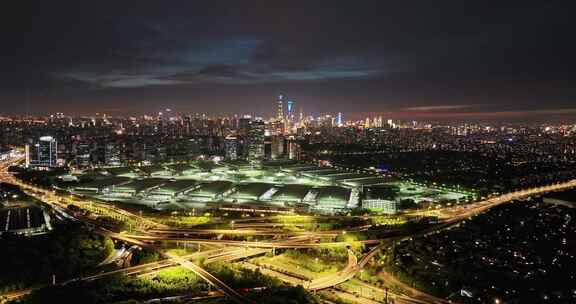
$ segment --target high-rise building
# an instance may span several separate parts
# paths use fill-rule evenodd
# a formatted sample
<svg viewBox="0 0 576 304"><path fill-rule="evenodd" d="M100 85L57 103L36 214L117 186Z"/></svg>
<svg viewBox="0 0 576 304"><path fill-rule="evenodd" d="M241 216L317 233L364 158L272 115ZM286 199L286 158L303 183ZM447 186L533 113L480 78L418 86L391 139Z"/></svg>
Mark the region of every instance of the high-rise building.
<svg viewBox="0 0 576 304"><path fill-rule="evenodd" d="M288 100L287 105L287 116L288 120L292 120L293 119L294 111L295 101L291 100Z"/></svg>
<svg viewBox="0 0 576 304"><path fill-rule="evenodd" d="M239 119L238 126L239 135L243 136L247 136L249 132L250 127L250 123L252 119L251 116L247 115L244 115L243 117Z"/></svg>
<svg viewBox="0 0 576 304"><path fill-rule="evenodd" d="M288 134L292 133L294 126L294 108L295 102L292 100L288 100L287 105L287 110L284 129Z"/></svg>
<svg viewBox="0 0 576 304"><path fill-rule="evenodd" d="M272 159L272 148L273 150L272 141L272 136L266 136L265 134L264 147L264 159L268 160Z"/></svg>
<svg viewBox="0 0 576 304"><path fill-rule="evenodd" d="M235 160L238 158L239 152L239 141L237 137L231 135L226 137L224 141L225 151L225 158L229 160Z"/></svg>
<svg viewBox="0 0 576 304"><path fill-rule="evenodd" d="M338 126L342 126L343 124L343 116L341 112L339 112L337 116L337 124Z"/></svg>
<svg viewBox="0 0 576 304"><path fill-rule="evenodd" d="M256 162L264 158L264 152L265 130L265 125L263 120L259 119L254 119L256 120L251 121L247 139L248 141L248 160L251 162Z"/></svg>
<svg viewBox="0 0 576 304"><path fill-rule="evenodd" d="M300 145L296 139L295 140L294 136L290 136L287 140L287 144L286 145L287 149L286 153L289 159L296 159L296 160L300 159L300 155L301 151Z"/></svg>
<svg viewBox="0 0 576 304"><path fill-rule="evenodd" d="M120 166L121 164L121 153L120 148L117 143L114 142L110 142L105 144L105 164L108 166Z"/></svg>
<svg viewBox="0 0 576 304"><path fill-rule="evenodd" d="M186 115L183 119L183 121L185 132L186 135L190 135L192 130L192 119L190 115Z"/></svg>
<svg viewBox="0 0 576 304"><path fill-rule="evenodd" d="M285 124L286 120L284 116L284 98L283 94L278 96L277 105L277 111L276 120L272 123L274 123L274 131L279 134L283 134L284 132Z"/></svg>
<svg viewBox="0 0 576 304"><path fill-rule="evenodd" d="M75 158L76 162L76 166L79 168L86 168L90 166L91 164L91 150L90 143L86 142L81 142L76 145L76 154Z"/></svg>
<svg viewBox="0 0 576 304"><path fill-rule="evenodd" d="M282 121L284 118L283 104L283 100L284 96L283 95L279 95L278 97L277 104L277 120Z"/></svg>
<svg viewBox="0 0 576 304"><path fill-rule="evenodd" d="M57 146L57 142L55 138L51 136L41 136L37 141L33 141L26 145L26 167L46 168L52 168L58 166L57 157L58 157Z"/></svg>
<svg viewBox="0 0 576 304"><path fill-rule="evenodd" d="M271 159L278 159L283 157L284 155L284 137L282 136L273 136L271 139Z"/></svg>

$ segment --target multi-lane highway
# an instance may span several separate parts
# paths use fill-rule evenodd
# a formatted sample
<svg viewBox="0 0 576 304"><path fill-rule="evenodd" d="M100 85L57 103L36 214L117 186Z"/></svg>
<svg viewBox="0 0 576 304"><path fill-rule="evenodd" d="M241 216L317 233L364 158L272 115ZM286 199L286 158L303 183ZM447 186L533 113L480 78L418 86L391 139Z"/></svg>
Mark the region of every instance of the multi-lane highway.
<svg viewBox="0 0 576 304"><path fill-rule="evenodd" d="M163 252L162 254L176 262L181 266L192 271L197 275L212 285L224 292L229 298L235 302L240 304L252 302L248 299L233 289L217 278L201 267L184 258L180 257L175 254L167 252Z"/></svg>
<svg viewBox="0 0 576 304"><path fill-rule="evenodd" d="M218 248L206 250L178 257L178 260L173 258L176 255L170 254L170 258L155 262L148 263L125 268L99 273L92 275L69 280L61 283L62 285L66 285L72 282L85 281L93 281L103 279L114 275L137 276L147 275L155 273L162 269L170 267L174 267L179 265L179 260L184 260L188 261L201 258L204 258L204 264L219 262L231 262L259 255L268 252L268 250L256 249L250 249L235 247L221 247ZM0 297L6 301L15 300L29 294L34 289L26 289L4 294ZM223 287L215 283L214 286L218 288ZM211 275L205 278L212 280Z"/></svg>
<svg viewBox="0 0 576 304"><path fill-rule="evenodd" d="M315 248L338 247L344 247L352 245L371 245L380 243L380 240L368 240L344 242L318 242L318 238L305 242L283 241L285 242L259 241L249 241L214 239L205 239L185 237L170 237L147 235L123 234L121 235L117 235L118 238L128 242L131 240L136 243L141 244L148 242L149 243L165 243L163 242L181 243L186 242L196 244L219 244L231 246L241 246L255 248L285 249L288 248ZM116 236L109 235L112 237L116 238Z"/></svg>
<svg viewBox="0 0 576 304"><path fill-rule="evenodd" d="M6 293L0 295L0 303L7 303L21 298L25 296L30 294L34 289L30 288L26 288L28 289L24 289L10 292Z"/></svg>
<svg viewBox="0 0 576 304"><path fill-rule="evenodd" d="M355 276L359 267L357 258L353 251L349 249L348 252L348 263L344 269L334 274L326 276L321 277L310 282L310 284L306 287L310 290L319 290L335 286L346 281Z"/></svg>

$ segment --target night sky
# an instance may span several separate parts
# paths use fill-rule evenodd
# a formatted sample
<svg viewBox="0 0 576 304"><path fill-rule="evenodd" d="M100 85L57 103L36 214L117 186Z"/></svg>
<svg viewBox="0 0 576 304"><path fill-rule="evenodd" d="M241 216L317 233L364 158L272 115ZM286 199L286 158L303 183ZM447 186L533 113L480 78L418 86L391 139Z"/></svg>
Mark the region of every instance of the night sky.
<svg viewBox="0 0 576 304"><path fill-rule="evenodd" d="M539 119L576 117L576 43L572 1L295 1L175 1L79 1L16 1L1 6L0 21L0 114L44 114L54 112L77 114L107 113L113 115L154 113L168 107L178 112L204 112L214 114L249 113L270 116L275 109L275 95L283 94L296 101L296 110L311 114L343 112L346 118L359 117L369 113L380 113L393 118L438 119Z"/></svg>

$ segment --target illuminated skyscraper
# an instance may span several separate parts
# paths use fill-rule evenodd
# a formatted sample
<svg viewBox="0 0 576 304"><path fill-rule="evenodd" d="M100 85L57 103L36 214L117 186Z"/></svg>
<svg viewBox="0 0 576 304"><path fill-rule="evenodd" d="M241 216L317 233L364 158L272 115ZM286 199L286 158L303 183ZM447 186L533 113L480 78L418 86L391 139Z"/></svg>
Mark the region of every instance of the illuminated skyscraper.
<svg viewBox="0 0 576 304"><path fill-rule="evenodd" d="M235 160L238 158L239 150L239 142L237 137L231 135L226 137L224 141L225 151L225 158L229 160Z"/></svg>
<svg viewBox="0 0 576 304"><path fill-rule="evenodd" d="M271 142L271 158L273 159L277 159L281 158L284 154L284 137L282 136L273 136Z"/></svg>
<svg viewBox="0 0 576 304"><path fill-rule="evenodd" d="M76 144L76 156L75 158L76 162L76 166L79 168L86 168L90 166L91 164L91 150L90 143L88 142L81 142Z"/></svg>
<svg viewBox="0 0 576 304"><path fill-rule="evenodd" d="M289 159L294 159L298 160L300 157L301 150L300 145L294 136L290 136L287 140L287 151L285 151Z"/></svg>
<svg viewBox="0 0 576 304"><path fill-rule="evenodd" d="M183 123L186 136L191 134L192 126L192 119L190 115L188 115L183 118Z"/></svg>
<svg viewBox="0 0 576 304"><path fill-rule="evenodd" d="M248 134L248 160L251 162L256 162L264 158L264 152L265 130L265 123L261 119L257 119L250 122L250 126Z"/></svg>
<svg viewBox="0 0 576 304"><path fill-rule="evenodd" d="M265 133L264 146L264 159L268 160L272 159L272 152L273 148L272 141L273 137L271 136L267 136Z"/></svg>
<svg viewBox="0 0 576 304"><path fill-rule="evenodd" d="M341 112L339 112L337 118L337 124L338 126L342 126L343 124L343 116Z"/></svg>
<svg viewBox="0 0 576 304"><path fill-rule="evenodd" d="M243 117L239 119L238 125L239 135L242 136L247 136L249 132L250 127L250 123L252 119L252 117L248 115L244 115Z"/></svg>
<svg viewBox="0 0 576 304"><path fill-rule="evenodd" d="M283 121L284 117L283 104L283 95L279 95L278 97L277 104L277 120L282 121Z"/></svg>
<svg viewBox="0 0 576 304"><path fill-rule="evenodd" d="M293 100L289 100L287 103L287 114L288 120L292 120L293 119L294 109L295 102Z"/></svg>
<svg viewBox="0 0 576 304"><path fill-rule="evenodd" d="M38 141L33 142L26 145L26 167L50 168L57 167L57 143L56 139L51 136L41 136Z"/></svg>
<svg viewBox="0 0 576 304"><path fill-rule="evenodd" d="M121 164L121 153L119 145L115 142L110 142L105 144L105 164L108 166L120 166Z"/></svg>
<svg viewBox="0 0 576 304"><path fill-rule="evenodd" d="M270 136L265 136L264 147L264 159L268 160L273 159L278 159L284 157L284 136L272 135Z"/></svg>

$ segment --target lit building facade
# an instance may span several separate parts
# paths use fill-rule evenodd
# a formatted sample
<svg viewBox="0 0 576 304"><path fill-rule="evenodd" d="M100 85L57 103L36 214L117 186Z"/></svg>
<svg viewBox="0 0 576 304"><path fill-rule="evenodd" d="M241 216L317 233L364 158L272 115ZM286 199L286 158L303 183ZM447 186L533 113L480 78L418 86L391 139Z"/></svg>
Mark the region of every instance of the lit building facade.
<svg viewBox="0 0 576 304"><path fill-rule="evenodd" d="M394 200L374 199L366 199L362 201L362 208L370 210L378 210L384 213L389 214L394 214L398 212L399 212L399 202Z"/></svg>
<svg viewBox="0 0 576 304"><path fill-rule="evenodd" d="M81 142L76 145L76 156L75 158L76 162L76 166L79 168L86 168L91 166L91 148L89 143L87 142Z"/></svg>
<svg viewBox="0 0 576 304"><path fill-rule="evenodd" d="M119 145L115 143L110 142L105 145L105 164L108 166L120 166L121 164L121 153Z"/></svg>
<svg viewBox="0 0 576 304"><path fill-rule="evenodd" d="M279 95L278 97L277 104L277 118L280 122L281 121L284 119L283 100L283 95Z"/></svg>
<svg viewBox="0 0 576 304"><path fill-rule="evenodd" d="M265 132L265 124L263 120L259 119L256 119L250 122L250 127L248 133L248 160L251 162L256 162L262 160L264 157Z"/></svg>
<svg viewBox="0 0 576 304"><path fill-rule="evenodd" d="M58 160L57 162L58 155L57 146L57 142L55 138L51 136L41 136L38 140L33 142L26 145L26 167L43 168L53 168L58 166Z"/></svg>
<svg viewBox="0 0 576 304"><path fill-rule="evenodd" d="M238 159L239 155L239 141L237 137L235 136L227 136L224 141L225 153L225 158L229 160L234 160Z"/></svg>

